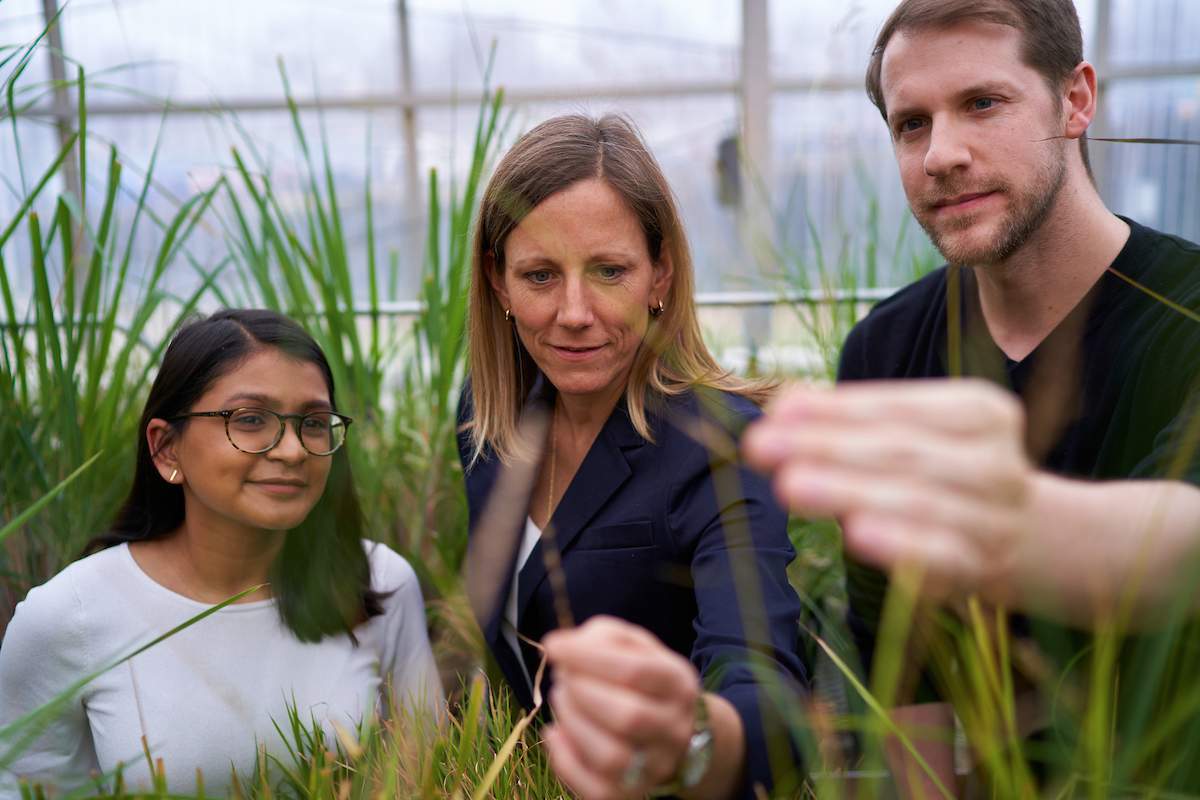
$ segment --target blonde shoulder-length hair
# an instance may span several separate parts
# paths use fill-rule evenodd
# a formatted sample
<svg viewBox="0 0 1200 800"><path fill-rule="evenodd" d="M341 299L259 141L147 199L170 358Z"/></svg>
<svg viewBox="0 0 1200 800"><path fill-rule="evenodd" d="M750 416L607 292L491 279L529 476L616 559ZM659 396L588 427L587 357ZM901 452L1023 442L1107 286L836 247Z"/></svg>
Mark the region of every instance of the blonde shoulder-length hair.
<svg viewBox="0 0 1200 800"><path fill-rule="evenodd" d="M731 392L763 405L777 385L774 381L742 379L721 368L702 339L694 299L694 269L674 198L661 169L631 120L611 114L594 119L584 115L563 115L545 121L522 136L499 162L482 197L474 232L467 330L473 414L463 423L472 443L472 464L489 448L504 462L515 455L517 424L522 405L539 370L519 341L488 278L488 270L504 271L504 241L527 214L548 197L582 180L601 178L625 200L640 222L652 262L668 258L674 272L661 315L653 317L631 368L625 391L626 404L634 428L646 441L655 441L646 410L657 401L701 386Z"/></svg>

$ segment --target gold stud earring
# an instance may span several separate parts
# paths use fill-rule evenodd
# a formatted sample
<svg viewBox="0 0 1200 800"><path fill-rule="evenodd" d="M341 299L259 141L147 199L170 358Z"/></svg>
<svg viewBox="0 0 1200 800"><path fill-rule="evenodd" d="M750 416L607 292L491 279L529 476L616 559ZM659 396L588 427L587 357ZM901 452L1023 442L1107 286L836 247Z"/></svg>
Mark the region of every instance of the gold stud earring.
<svg viewBox="0 0 1200 800"><path fill-rule="evenodd" d="M173 484L175 481L178 474L178 469L173 469L171 474L169 478L168 477L168 482Z"/></svg>

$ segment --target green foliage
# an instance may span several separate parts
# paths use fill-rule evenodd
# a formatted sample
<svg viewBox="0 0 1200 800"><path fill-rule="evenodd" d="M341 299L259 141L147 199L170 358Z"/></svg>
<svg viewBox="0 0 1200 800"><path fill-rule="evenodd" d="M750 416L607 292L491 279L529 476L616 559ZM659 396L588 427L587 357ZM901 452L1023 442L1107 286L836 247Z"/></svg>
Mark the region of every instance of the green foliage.
<svg viewBox="0 0 1200 800"><path fill-rule="evenodd" d="M772 249L771 259L776 268L770 274L781 293L812 297L816 302L794 302L790 306L824 368L816 377L832 381L835 377L842 344L853 326L870 307L871 301L859 299L864 293L884 288L880 275L881 251L887 248L892 286L902 286L930 272L941 263L936 250L922 238L909 253L913 218L906 213L901 219L895 241L886 247L877 194L861 168L859 174L867 200L862 219L854 233L817 230L810 217L805 216L811 247L811 255L784 244L776 244Z"/></svg>
<svg viewBox="0 0 1200 800"><path fill-rule="evenodd" d="M0 230L0 403L5 411L0 420L0 519L11 520L92 458L96 467L79 476L69 496L58 496L6 541L0 553L0 585L9 609L33 583L54 572L107 524L127 489L140 410L151 373L168 341L162 334L190 314L225 265L223 261L212 268L188 297L173 298L164 286L167 270L181 265L183 249L214 201L214 189L189 196L165 221L148 213L147 199L156 163L152 155L132 210L123 210L119 202L124 164L115 149L109 149L98 209L69 193L49 194L68 160L75 159L81 175L86 174L86 110L82 69L78 82L80 130L69 138L49 164L38 166L37 180L20 194L18 208ZM139 265L140 285L132 281L136 234L143 225L153 226L154 247L147 265ZM23 56L4 79L16 151L21 151L13 87L28 61ZM29 297L21 297L13 281L21 274L33 285Z"/></svg>
<svg viewBox="0 0 1200 800"><path fill-rule="evenodd" d="M454 182L446 202L435 169L429 177L428 231L420 292L421 309L407 334L385 315L380 287L396 284L398 261L378 259L369 166L364 181L366 264L353 263L327 139L311 142L281 66L299 160L304 170L303 216L289 214L278 197L269 164L258 156L251 140L232 150L235 179L224 187L223 226L230 253L244 287L236 303L271 308L303 321L330 359L342 409L358 420L350 450L362 502L372 513L372 533L408 556L425 582L449 593L465 552L465 520L454 438L456 400L465 358L465 295L470 273L469 229L485 171L496 144L501 120L502 91L484 99L480 108L469 172L461 183ZM354 275L365 274L367 294L363 299ZM385 385L390 372L400 374L399 388ZM217 292L225 304L235 299Z"/></svg>

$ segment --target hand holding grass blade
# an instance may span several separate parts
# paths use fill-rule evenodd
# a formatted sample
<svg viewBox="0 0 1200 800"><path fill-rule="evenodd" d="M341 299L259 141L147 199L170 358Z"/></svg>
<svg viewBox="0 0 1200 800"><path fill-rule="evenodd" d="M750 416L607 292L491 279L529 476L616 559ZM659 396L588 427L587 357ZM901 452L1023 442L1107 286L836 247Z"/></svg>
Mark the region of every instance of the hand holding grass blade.
<svg viewBox="0 0 1200 800"><path fill-rule="evenodd" d="M1025 451L1025 414L1014 396L986 381L968 379L849 384L833 389L797 387L782 394L748 432L742 446L751 464L774 475L776 495L795 513L837 517L842 525L846 550L857 559L885 570L912 563L923 573L922 591L936 598L978 595L985 600L1090 627L1115 615L1138 628L1155 623L1154 610L1172 606L1200 547L1200 489L1175 479L1081 482L1035 470ZM1195 453L1197 441L1182 442L1181 453Z"/></svg>
<svg viewBox="0 0 1200 800"><path fill-rule="evenodd" d="M866 383L829 390L798 386L772 403L765 418L749 430L743 445L751 464L774 473L775 494L796 513L839 517L849 553L881 569L912 561L924 566L925 590L936 595L956 595L977 591L995 596L1006 586L1012 563L1021 559L1029 519L1032 470L1023 448L1024 416L1015 398L989 384L968 380L889 385Z"/></svg>
<svg viewBox="0 0 1200 800"><path fill-rule="evenodd" d="M557 721L544 732L550 761L560 778L584 797L640 797L653 787L670 781L675 775L692 736L696 704L701 691L698 675L690 663L642 628L613 617L596 616L571 631L556 631L543 638L548 660L555 669L555 685L549 698ZM636 759L644 765L640 776L631 782L630 764Z"/></svg>

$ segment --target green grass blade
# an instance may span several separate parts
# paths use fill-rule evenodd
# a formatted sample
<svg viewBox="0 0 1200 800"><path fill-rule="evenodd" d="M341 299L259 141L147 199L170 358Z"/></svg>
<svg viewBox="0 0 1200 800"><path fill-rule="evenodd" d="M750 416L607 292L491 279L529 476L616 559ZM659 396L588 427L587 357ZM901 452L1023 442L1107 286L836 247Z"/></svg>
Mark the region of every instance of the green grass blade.
<svg viewBox="0 0 1200 800"><path fill-rule="evenodd" d="M46 494L41 497L31 506L0 528L0 542L2 542L32 518L57 497L81 475L96 462L103 453L97 452Z"/></svg>

